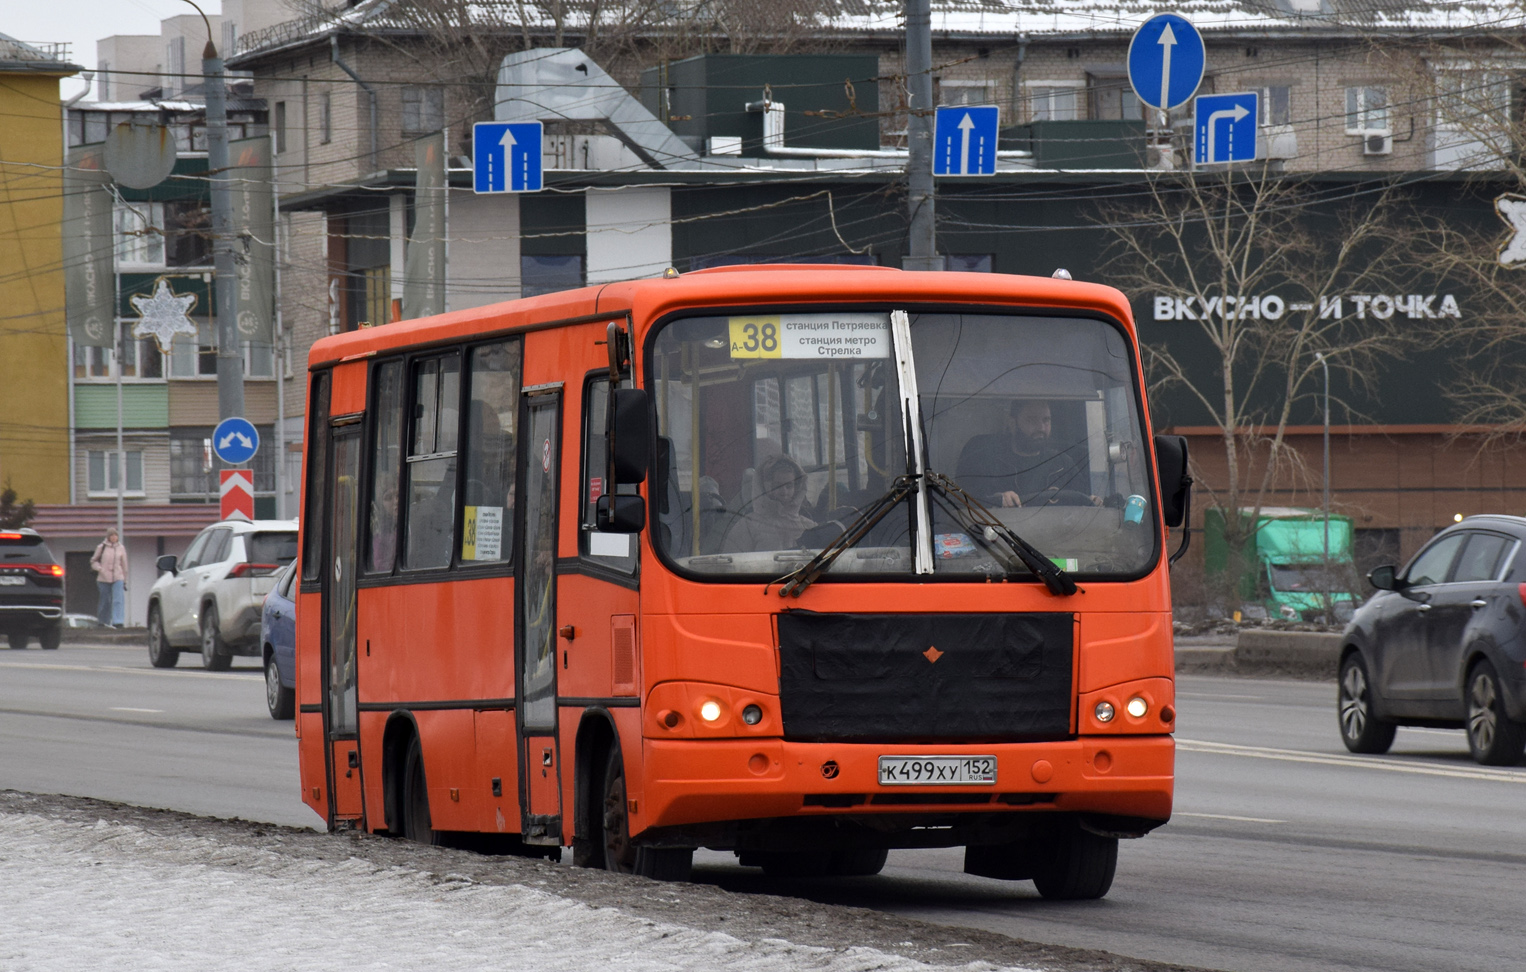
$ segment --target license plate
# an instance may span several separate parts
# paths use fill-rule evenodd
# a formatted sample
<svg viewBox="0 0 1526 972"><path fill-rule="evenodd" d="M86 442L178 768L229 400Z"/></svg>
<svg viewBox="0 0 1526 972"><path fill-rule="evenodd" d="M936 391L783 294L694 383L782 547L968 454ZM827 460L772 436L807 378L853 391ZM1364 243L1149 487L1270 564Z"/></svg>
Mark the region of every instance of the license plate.
<svg viewBox="0 0 1526 972"><path fill-rule="evenodd" d="M5 576L0 576L0 585L13 585L17 586L22 585L26 582L24 577L13 575L7 575Z"/></svg>
<svg viewBox="0 0 1526 972"><path fill-rule="evenodd" d="M992 756L880 756L878 764L879 785L995 785L997 759Z"/></svg>

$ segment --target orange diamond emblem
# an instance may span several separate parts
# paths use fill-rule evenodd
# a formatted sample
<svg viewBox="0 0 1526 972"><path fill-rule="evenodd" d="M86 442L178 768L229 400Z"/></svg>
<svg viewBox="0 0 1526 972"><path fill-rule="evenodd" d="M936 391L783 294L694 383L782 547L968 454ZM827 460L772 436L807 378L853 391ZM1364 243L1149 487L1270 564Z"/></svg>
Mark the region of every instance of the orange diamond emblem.
<svg viewBox="0 0 1526 972"><path fill-rule="evenodd" d="M940 651L934 646L930 646L923 654L930 663L936 663L945 653Z"/></svg>

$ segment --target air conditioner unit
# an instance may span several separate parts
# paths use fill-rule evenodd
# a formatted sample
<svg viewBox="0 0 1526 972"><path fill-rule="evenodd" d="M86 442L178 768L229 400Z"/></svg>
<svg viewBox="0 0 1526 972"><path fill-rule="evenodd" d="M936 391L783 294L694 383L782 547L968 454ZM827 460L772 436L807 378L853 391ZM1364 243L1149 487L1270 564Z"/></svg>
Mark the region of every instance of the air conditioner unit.
<svg viewBox="0 0 1526 972"><path fill-rule="evenodd" d="M1388 132L1371 132L1363 134L1363 156L1386 156L1392 154L1393 136Z"/></svg>

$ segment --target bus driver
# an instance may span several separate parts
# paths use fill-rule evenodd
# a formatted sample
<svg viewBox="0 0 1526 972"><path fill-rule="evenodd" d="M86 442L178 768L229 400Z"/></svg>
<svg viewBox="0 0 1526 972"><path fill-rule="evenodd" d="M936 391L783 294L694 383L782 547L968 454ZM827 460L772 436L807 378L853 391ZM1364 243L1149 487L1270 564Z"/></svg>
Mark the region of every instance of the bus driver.
<svg viewBox="0 0 1526 972"><path fill-rule="evenodd" d="M1007 434L985 434L972 437L962 450L957 466L956 479L966 489L987 504L1008 507L1042 504L1059 501L1061 491L1082 497L1093 505L1101 505L1101 498L1090 494L1087 470L1052 444L1052 418L1050 402L1040 399L1018 399L1013 402L1006 424Z"/></svg>

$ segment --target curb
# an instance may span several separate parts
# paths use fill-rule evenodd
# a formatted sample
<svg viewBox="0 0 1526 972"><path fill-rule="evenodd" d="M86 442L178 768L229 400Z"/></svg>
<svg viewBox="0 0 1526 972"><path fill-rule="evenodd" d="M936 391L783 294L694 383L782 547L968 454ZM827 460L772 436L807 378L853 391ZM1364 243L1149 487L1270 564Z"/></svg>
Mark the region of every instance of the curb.
<svg viewBox="0 0 1526 972"><path fill-rule="evenodd" d="M140 645L147 645L147 632L145 628L130 628L114 629L102 627L94 628L65 628L61 639L64 644L79 645L85 644Z"/></svg>
<svg viewBox="0 0 1526 972"><path fill-rule="evenodd" d="M1264 631L1240 631L1233 639L1178 638L1175 645L1176 672L1186 674L1230 674L1250 676L1277 676L1335 680L1343 635L1334 632Z"/></svg>

